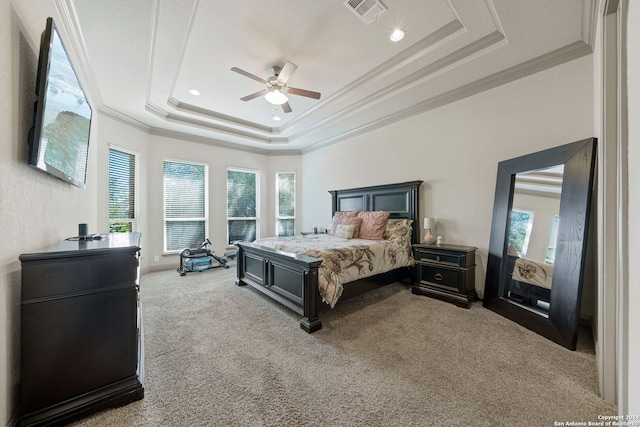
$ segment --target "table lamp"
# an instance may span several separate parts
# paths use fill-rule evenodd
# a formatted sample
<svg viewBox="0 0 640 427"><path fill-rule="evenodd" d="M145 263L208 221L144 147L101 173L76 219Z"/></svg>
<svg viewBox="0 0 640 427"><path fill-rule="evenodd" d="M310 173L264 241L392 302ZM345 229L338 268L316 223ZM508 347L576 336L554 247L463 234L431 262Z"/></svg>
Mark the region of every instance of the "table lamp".
<svg viewBox="0 0 640 427"><path fill-rule="evenodd" d="M424 243L432 245L436 243L437 240L433 232L435 229L436 222L435 218L424 218L424 228L425 230Z"/></svg>

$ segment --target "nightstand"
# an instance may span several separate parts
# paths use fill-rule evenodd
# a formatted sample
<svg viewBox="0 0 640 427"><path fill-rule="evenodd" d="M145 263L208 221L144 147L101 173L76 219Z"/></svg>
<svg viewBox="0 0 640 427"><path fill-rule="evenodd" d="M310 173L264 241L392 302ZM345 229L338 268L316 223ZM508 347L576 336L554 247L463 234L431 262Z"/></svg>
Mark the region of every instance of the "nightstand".
<svg viewBox="0 0 640 427"><path fill-rule="evenodd" d="M477 248L473 247L443 244L439 245L414 244L413 248L416 265L415 285L411 288L413 294L423 295L447 301L461 307L469 308L473 301L477 300L477 295L475 289L475 252Z"/></svg>

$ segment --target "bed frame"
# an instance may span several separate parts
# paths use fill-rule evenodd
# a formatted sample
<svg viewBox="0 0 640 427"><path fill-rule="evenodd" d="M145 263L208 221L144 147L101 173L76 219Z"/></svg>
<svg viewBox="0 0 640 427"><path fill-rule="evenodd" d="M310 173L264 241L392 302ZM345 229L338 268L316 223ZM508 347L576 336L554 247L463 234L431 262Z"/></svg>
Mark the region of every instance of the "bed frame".
<svg viewBox="0 0 640 427"><path fill-rule="evenodd" d="M300 321L301 328L310 334L322 328L319 314L322 302L318 290L318 268L323 261L319 259L280 251L246 242L237 242L238 251L237 258L237 285L249 285L304 317ZM422 180L401 183L332 191L332 216L337 211L390 211L390 218L413 219L412 243L418 243L419 191ZM386 273L373 277L389 283L398 280L399 275ZM399 269L400 276L409 276L409 268ZM356 281L348 286L352 287L361 281Z"/></svg>
<svg viewBox="0 0 640 427"><path fill-rule="evenodd" d="M537 301L542 301L549 304L551 299L551 289L546 288L523 282L508 277L505 281L505 295L508 291L512 294L512 298L519 302L536 307L538 308ZM507 265L506 270L509 275L514 271L516 259L519 257L512 255L507 255Z"/></svg>

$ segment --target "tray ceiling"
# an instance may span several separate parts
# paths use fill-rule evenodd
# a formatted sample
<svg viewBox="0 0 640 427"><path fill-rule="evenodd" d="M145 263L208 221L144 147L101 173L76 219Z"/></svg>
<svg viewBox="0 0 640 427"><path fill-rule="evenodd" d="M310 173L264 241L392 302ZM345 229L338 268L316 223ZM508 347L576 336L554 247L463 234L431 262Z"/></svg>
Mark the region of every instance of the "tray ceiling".
<svg viewBox="0 0 640 427"><path fill-rule="evenodd" d="M67 34L66 46L76 57L82 83L89 89L94 106L103 113L145 129L148 133L252 150L305 152L353 136L591 53L594 4L586 0L380 0L387 10L367 25L340 0L307 1L285 0L200 1L196 0L56 0L62 22L57 23ZM283 66L289 60L298 66L287 85L322 93L319 101L289 94L290 114L278 109L279 122L273 121L274 107L261 96L245 103L240 98L265 88L261 83L231 71L234 66L265 79L272 75L271 66ZM389 35L396 28L402 28L407 34L400 42L390 42ZM200 96L189 93L196 88Z"/></svg>

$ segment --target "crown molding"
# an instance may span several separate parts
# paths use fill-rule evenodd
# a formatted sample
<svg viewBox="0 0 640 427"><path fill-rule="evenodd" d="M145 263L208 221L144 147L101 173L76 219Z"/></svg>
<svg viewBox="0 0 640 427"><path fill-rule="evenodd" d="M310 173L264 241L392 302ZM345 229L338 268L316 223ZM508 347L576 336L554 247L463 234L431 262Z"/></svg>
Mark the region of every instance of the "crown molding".
<svg viewBox="0 0 640 427"><path fill-rule="evenodd" d="M595 44L598 17L599 1L583 0L582 29L582 38L584 42L590 45L593 51Z"/></svg>
<svg viewBox="0 0 640 427"><path fill-rule="evenodd" d="M186 103L181 102L173 97L169 97L168 104L177 110L201 116L209 119L252 130L256 132L261 132L271 134L280 134L279 128L275 128L261 125L248 121L235 118L235 117L219 113L211 110Z"/></svg>
<svg viewBox="0 0 640 427"><path fill-rule="evenodd" d="M265 136L225 126L218 125L210 122L194 118L168 112L155 104L149 102L144 106L147 111L159 117L165 121L205 129L216 132L265 144L285 144L290 143L288 139L283 137L281 138Z"/></svg>
<svg viewBox="0 0 640 427"><path fill-rule="evenodd" d="M209 122L179 115L171 113L167 113L165 117L166 121L192 126L214 131L218 133L266 144L288 144L289 142L288 138L261 136L248 132L229 127L217 125Z"/></svg>
<svg viewBox="0 0 640 427"><path fill-rule="evenodd" d="M103 102L98 83L90 61L84 38L81 31L76 11L72 0L55 0L54 6L59 16L60 20L56 21L56 25L63 30L68 40L63 40L65 48L74 60L72 65L75 71L80 74L82 83L80 83L87 93L93 107L98 108L102 106Z"/></svg>
<svg viewBox="0 0 640 427"><path fill-rule="evenodd" d="M548 69L593 53L591 46L582 41L577 41L556 50L491 75L427 100L397 113L384 117L330 138L324 140L302 149L302 153L306 154L355 136L375 130L405 119L437 108L522 78Z"/></svg>
<svg viewBox="0 0 640 427"><path fill-rule="evenodd" d="M238 151L271 156L290 155L301 155L301 150L292 150L270 151L266 149L238 144L207 137L195 135L188 133L170 130L163 128L153 127L149 129L149 135L157 136L184 141L192 142Z"/></svg>
<svg viewBox="0 0 640 427"><path fill-rule="evenodd" d="M122 123L132 126L144 132L148 133L151 128L146 124L142 122L120 112L105 105L103 105L98 109L98 113L102 114Z"/></svg>

